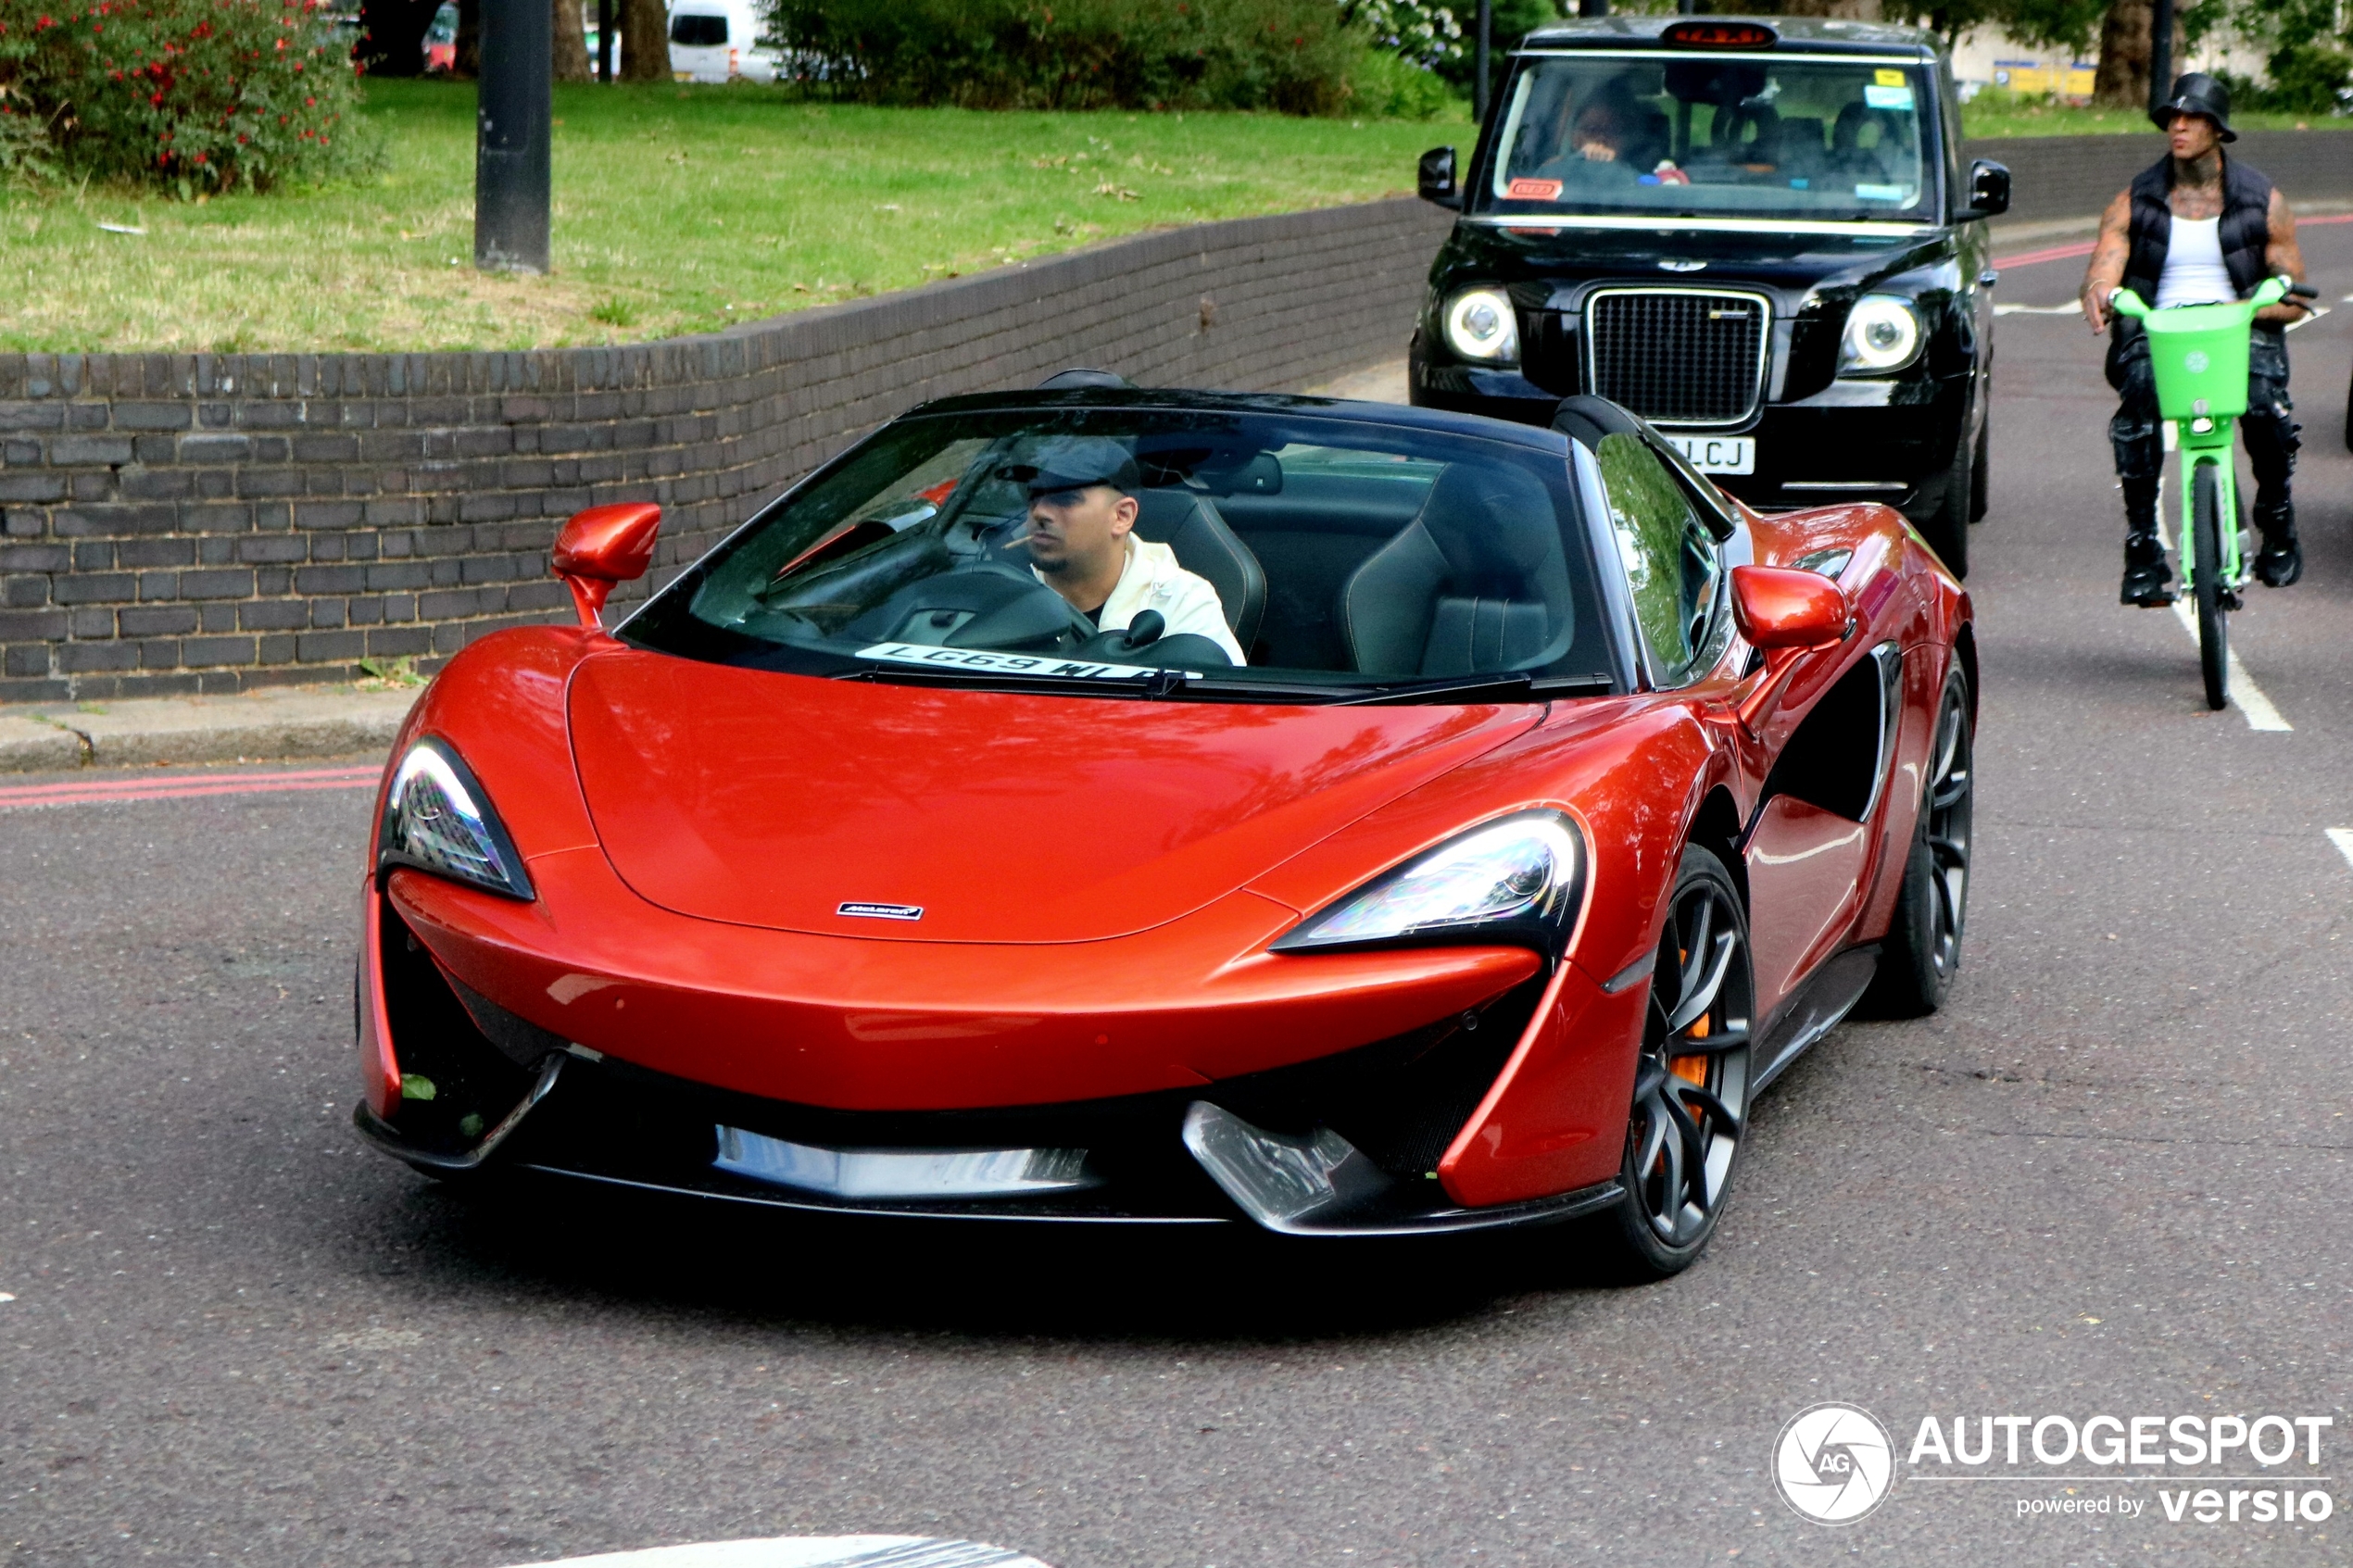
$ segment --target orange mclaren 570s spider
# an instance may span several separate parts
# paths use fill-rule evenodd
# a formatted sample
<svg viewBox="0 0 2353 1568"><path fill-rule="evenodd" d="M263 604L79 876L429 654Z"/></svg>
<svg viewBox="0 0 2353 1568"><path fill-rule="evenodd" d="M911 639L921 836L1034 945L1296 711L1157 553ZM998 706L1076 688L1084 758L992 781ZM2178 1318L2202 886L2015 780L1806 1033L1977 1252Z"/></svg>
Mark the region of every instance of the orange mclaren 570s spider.
<svg viewBox="0 0 2353 1568"><path fill-rule="evenodd" d="M1886 1015L1935 1009L1960 956L1970 852L1976 667L1969 597L1895 511L1869 503L1764 516L1726 496L1640 420L1599 398L1568 398L1548 430L1389 404L1095 386L943 399L901 416L805 478L606 629L609 590L648 571L661 516L652 504L600 505L572 519L553 551L580 622L497 632L452 659L414 707L389 762L366 871L357 998L363 1135L415 1168L456 1178L509 1167L785 1210L1068 1223L1239 1223L1302 1237L1398 1236L1564 1222L1638 1279L1688 1266L1725 1210L1758 1091L1859 1004Z"/></svg>

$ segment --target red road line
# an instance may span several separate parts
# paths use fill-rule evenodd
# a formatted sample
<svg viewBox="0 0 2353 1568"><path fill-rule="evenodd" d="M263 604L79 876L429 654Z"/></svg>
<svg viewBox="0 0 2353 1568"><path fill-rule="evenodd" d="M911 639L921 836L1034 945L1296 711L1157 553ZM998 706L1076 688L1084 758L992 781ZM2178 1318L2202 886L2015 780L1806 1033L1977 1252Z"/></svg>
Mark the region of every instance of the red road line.
<svg viewBox="0 0 2353 1568"><path fill-rule="evenodd" d="M220 773L130 779L70 780L39 785L0 786L0 809L36 807L355 788L378 783L383 769L372 767L296 771L273 773Z"/></svg>
<svg viewBox="0 0 2353 1568"><path fill-rule="evenodd" d="M1994 259L1995 268L2009 268L2087 256L2095 249L2095 242L2086 241ZM2353 213L2296 220L2297 229L2353 222Z"/></svg>
<svg viewBox="0 0 2353 1568"><path fill-rule="evenodd" d="M2090 255L2095 248L2095 242L2085 242L1994 259L1994 264L1998 270Z"/></svg>

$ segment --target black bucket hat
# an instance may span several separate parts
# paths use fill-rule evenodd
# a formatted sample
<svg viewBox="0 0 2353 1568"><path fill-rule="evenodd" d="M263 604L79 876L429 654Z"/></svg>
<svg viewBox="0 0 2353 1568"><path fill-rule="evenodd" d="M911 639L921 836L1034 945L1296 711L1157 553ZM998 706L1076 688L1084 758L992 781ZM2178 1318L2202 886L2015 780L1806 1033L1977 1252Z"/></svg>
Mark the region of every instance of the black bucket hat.
<svg viewBox="0 0 2353 1568"><path fill-rule="evenodd" d="M2207 118L2216 125L2222 143L2235 142L2236 136L2228 122L2230 99L2227 88L2213 77L2201 71L2181 75L2174 82L2169 101L2151 110L2150 119L2159 129L2168 129L2173 117L2184 113Z"/></svg>

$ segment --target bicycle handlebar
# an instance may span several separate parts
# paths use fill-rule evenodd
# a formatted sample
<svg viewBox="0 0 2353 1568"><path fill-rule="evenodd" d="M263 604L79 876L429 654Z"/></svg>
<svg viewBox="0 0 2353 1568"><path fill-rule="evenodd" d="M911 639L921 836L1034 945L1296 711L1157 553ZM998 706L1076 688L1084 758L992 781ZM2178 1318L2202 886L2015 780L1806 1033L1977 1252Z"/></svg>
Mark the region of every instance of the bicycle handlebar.
<svg viewBox="0 0 2353 1568"><path fill-rule="evenodd" d="M2251 320L2253 313L2290 296L2304 298L2317 297L2317 290L2310 285L2295 282L2283 275L2264 279L2246 300L2233 302L2216 302L2219 306L2235 304L2245 307ZM2140 320L2146 320L2158 310L2131 289L2120 287L2110 292L2108 304L2116 313ZM2186 308L2215 308L2210 305Z"/></svg>

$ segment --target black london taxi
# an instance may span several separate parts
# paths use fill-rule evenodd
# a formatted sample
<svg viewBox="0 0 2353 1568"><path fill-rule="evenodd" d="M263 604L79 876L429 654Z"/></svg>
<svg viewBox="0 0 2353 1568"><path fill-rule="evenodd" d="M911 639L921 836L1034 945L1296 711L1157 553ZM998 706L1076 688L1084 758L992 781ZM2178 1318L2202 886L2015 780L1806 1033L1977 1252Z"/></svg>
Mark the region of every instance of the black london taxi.
<svg viewBox="0 0 2353 1568"><path fill-rule="evenodd" d="M1957 576L1966 572L1968 527L1985 508L1993 279L1985 220L2007 209L2010 176L1996 163L1962 163L1958 105L1948 60L1929 32L1841 19L1624 16L1567 22L1530 32L1518 51L1466 167L1446 147L1422 157L1419 194L1462 214L1436 259L1410 356L1412 402L1545 425L1567 395L1603 395L1644 417L1720 486L1762 509L1872 499L1899 507Z"/></svg>

